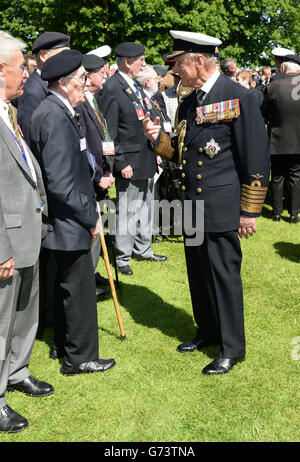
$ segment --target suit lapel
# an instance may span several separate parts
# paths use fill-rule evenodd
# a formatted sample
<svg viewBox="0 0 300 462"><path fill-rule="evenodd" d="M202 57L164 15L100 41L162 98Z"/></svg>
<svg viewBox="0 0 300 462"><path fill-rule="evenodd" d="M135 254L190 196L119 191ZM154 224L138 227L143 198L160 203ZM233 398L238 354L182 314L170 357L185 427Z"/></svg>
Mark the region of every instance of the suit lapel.
<svg viewBox="0 0 300 462"><path fill-rule="evenodd" d="M139 104L141 104L141 102L140 101L131 88L124 78L121 76L119 72L118 72L115 74L119 81L122 87L123 92L124 92L129 99L133 102L135 102Z"/></svg>
<svg viewBox="0 0 300 462"><path fill-rule="evenodd" d="M0 135L2 138L5 144L20 167L21 167L29 181L34 185L36 184L31 175L29 172L29 170L28 166L23 157L20 150L6 125L3 121L1 117L0 118ZM34 156L31 156L31 160L32 158ZM24 143L26 142L23 139Z"/></svg>
<svg viewBox="0 0 300 462"><path fill-rule="evenodd" d="M83 104L85 107L89 116L92 120L100 134L102 140L106 139L105 138L105 136L103 130L95 112L95 111L87 99L86 99ZM104 120L104 115L103 118Z"/></svg>
<svg viewBox="0 0 300 462"><path fill-rule="evenodd" d="M50 100L54 102L63 109L66 114L69 118L71 122L74 126L81 139L83 136L82 134L75 118L65 104L55 95L51 93L46 97Z"/></svg>

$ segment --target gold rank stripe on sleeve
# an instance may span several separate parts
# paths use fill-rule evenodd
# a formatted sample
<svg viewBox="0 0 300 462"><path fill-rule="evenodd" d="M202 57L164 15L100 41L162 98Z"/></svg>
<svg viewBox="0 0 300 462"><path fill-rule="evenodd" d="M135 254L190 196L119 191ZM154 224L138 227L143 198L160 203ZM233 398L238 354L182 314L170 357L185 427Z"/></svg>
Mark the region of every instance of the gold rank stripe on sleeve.
<svg viewBox="0 0 300 462"><path fill-rule="evenodd" d="M155 153L169 160L173 157L174 151L174 149L171 144L171 138L165 132L161 132L160 140L156 148L155 149Z"/></svg>
<svg viewBox="0 0 300 462"><path fill-rule="evenodd" d="M243 184L241 188L241 210L251 213L260 213L262 209L267 191L268 187L255 186L251 186Z"/></svg>

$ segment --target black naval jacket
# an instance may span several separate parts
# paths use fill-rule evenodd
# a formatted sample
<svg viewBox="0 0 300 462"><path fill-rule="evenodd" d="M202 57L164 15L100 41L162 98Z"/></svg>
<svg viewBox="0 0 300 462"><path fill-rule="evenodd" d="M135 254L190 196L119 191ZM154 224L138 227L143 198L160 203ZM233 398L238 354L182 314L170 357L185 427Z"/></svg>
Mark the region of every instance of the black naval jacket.
<svg viewBox="0 0 300 462"><path fill-rule="evenodd" d="M18 112L17 113L18 122L23 132L24 137L28 145L30 144L30 126L32 114L39 105L46 97L48 93L48 89L47 84L41 77L39 73L35 70L28 79L25 84L24 89L24 93L17 101Z"/></svg>
<svg viewBox="0 0 300 462"><path fill-rule="evenodd" d="M204 200L204 232L222 232L238 229L241 214L250 217L256 217L260 215L269 183L269 157L268 138L263 119L256 99L248 90L224 76L220 75L203 102L202 106L238 98L240 107L240 116L229 121L210 123L196 123L196 110L197 104L196 91L192 92L180 105L178 122L187 120L187 128L183 143L182 155L178 145L178 137L170 138L161 132L154 146L156 153L177 163L182 167L182 200L192 200L195 206L196 200ZM216 147L217 152L210 157L206 150L208 146Z"/></svg>
<svg viewBox="0 0 300 462"><path fill-rule="evenodd" d="M53 94L49 94L33 114L31 125L31 147L41 167L48 200L49 216L48 232L42 244L44 248L67 251L89 250L91 245L91 238L90 229L95 227L98 217L91 176L90 166L84 149L83 136L79 129L76 120L62 101Z"/></svg>
<svg viewBox="0 0 300 462"><path fill-rule="evenodd" d="M113 76L106 81L102 94L99 100L99 106L105 117L108 125L111 136L115 143L114 176L121 177L121 170L130 164L133 170L133 175L130 180L153 178L156 171L157 165L156 160L156 156L150 148L143 131L142 120L138 120L135 105L141 103L128 84L118 71Z"/></svg>

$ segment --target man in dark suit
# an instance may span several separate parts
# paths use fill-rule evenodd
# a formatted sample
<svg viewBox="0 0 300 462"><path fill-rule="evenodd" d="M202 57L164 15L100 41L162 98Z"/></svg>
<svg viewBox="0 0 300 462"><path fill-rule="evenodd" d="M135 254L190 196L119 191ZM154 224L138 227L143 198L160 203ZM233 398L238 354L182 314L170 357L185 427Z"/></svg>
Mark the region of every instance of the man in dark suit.
<svg viewBox="0 0 300 462"><path fill-rule="evenodd" d="M88 148L95 158L95 168L93 178L93 183L98 203L106 198L108 189L113 185L114 179L107 158L112 161L114 153L112 150L108 151L107 148L113 149L113 143L110 137L105 118L100 111L95 96L98 91L102 89L102 81L106 74L104 68L105 63L104 59L90 53L83 56L83 60L82 64L88 73L87 76L85 100L75 109L79 116L81 132L86 139ZM106 293L102 287L109 285L109 281L105 278L95 271L96 290L97 295L105 295ZM92 251L93 265L96 270L98 264L101 247L100 241L98 238L92 246Z"/></svg>
<svg viewBox="0 0 300 462"><path fill-rule="evenodd" d="M95 284L90 246L98 238L99 224L91 178L91 173L87 153L86 139L81 134L75 116L75 108L84 98L86 72L82 65L82 54L74 50L66 50L48 59L42 70L42 78L47 81L51 92L35 111L32 117L31 130L31 146L41 166L49 204L49 218L48 231L42 246L50 251L55 261L57 269L57 302L54 315L54 341L57 351L57 357L64 357L61 369L61 374L70 375L93 372L102 372L113 367L116 362L112 359L99 359L98 340L97 310Z"/></svg>
<svg viewBox="0 0 300 462"><path fill-rule="evenodd" d="M287 55L281 66L282 78L275 80L266 87L265 92L264 101L262 107L262 112L269 129L271 162L273 221L279 221L283 210L283 199L286 189L288 202L288 211L290 215L290 223L297 223L299 219L298 215L300 208L300 108L299 89L300 79L299 75L300 67L300 60L299 56L291 55Z"/></svg>
<svg viewBox="0 0 300 462"><path fill-rule="evenodd" d="M173 70L180 75L183 86L195 88L193 92L182 101L179 110L177 136L171 139L161 131L158 119L152 123L147 113L144 123L145 134L153 144L156 153L179 163L182 167L182 196L186 260L194 317L198 328L194 339L178 346L178 352L188 353L212 344L220 344L220 355L203 369L204 375L227 373L245 353L245 342L243 312L243 292L240 272L242 255L238 236L251 236L256 230L256 217L261 213L269 178L268 138L257 100L248 90L219 73L216 66L216 48L222 42L203 34L189 32L171 31L174 42L174 51L167 56L176 61ZM201 224L204 217L204 231Z"/></svg>
<svg viewBox="0 0 300 462"><path fill-rule="evenodd" d="M30 143L30 127L31 117L34 111L48 94L48 88L46 82L41 77L41 72L43 65L48 58L62 51L62 50L70 48L70 38L64 34L56 32L45 32L38 37L33 44L32 49L33 54L36 55L37 65L37 69L31 74L24 87L24 92L22 96L18 101L18 122L22 130L25 139L28 144Z"/></svg>
<svg viewBox="0 0 300 462"><path fill-rule="evenodd" d="M1 169L0 192L0 432L18 432L28 427L28 421L7 405L5 392L19 390L27 395L36 397L50 395L55 391L51 385L40 381L31 376L28 367L38 326L39 290L39 256L41 241L46 231L42 224L42 213L47 214L47 202L40 167L25 142L18 128L14 109L10 102L22 95L26 71L22 50L25 44L0 30L1 47L0 52L0 157Z"/></svg>
<svg viewBox="0 0 300 462"><path fill-rule="evenodd" d="M99 106L105 117L112 137L115 142L115 156L113 173L116 178L117 201L116 216L116 235L117 263L119 271L123 274L133 275L129 262L131 256L138 260L159 261L164 261L167 257L154 254L151 247L152 239L152 221L153 215L152 210L154 195L154 182L153 178L157 167L155 154L151 150L143 132L142 121L146 110L144 106L144 93L136 81L136 77L145 63L144 53L146 48L133 42L125 42L116 47L115 52L117 57L118 71L105 83Z"/></svg>

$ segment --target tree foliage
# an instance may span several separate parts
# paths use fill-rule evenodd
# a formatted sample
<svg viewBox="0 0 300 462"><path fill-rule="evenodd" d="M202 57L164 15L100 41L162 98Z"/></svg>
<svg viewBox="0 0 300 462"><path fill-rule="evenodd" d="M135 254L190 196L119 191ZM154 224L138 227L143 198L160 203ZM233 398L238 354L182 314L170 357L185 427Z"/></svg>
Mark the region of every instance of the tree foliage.
<svg viewBox="0 0 300 462"><path fill-rule="evenodd" d="M201 32L220 38L223 43L221 49L222 56L236 59L239 65L256 65L271 62L271 49L277 45L293 48L296 52L300 53L300 13L297 0L216 0L212 1L196 0L88 0L84 2L76 0L1 0L0 13L0 28L25 41L29 53L33 42L40 33L51 30L67 33L71 38L72 47L81 51L86 52L103 44L109 44L113 50L118 43L125 41L135 41L143 44L146 48L147 59L149 63L162 62L162 55L173 48L169 33L171 29ZM265 57L260 56L264 51Z"/></svg>

